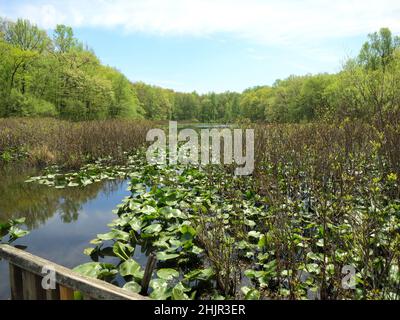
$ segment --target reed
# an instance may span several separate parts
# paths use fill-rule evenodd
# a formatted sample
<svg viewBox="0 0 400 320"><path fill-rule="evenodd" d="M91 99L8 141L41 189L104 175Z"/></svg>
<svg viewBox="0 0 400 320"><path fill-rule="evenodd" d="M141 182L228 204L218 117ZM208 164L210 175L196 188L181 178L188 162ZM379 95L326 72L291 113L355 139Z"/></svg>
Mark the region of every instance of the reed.
<svg viewBox="0 0 400 320"><path fill-rule="evenodd" d="M72 122L46 118L9 118L0 120L0 158L3 163L15 160L22 160L34 166L41 166L58 165L65 168L78 168L84 164L92 162L102 158L109 158L112 163L121 163L125 160L127 155L144 144L147 132L151 127L150 122L142 121L115 120Z"/></svg>

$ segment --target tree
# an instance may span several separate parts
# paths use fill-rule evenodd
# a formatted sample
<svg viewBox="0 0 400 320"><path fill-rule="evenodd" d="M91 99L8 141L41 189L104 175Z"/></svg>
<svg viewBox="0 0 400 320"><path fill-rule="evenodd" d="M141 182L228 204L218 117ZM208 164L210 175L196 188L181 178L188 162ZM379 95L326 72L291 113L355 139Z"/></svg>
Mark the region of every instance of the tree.
<svg viewBox="0 0 400 320"><path fill-rule="evenodd" d="M200 120L204 122L214 122L218 120L218 112L217 110L218 106L218 102L219 96L216 94L212 92L202 96L201 99L201 104L200 108L201 112L200 116Z"/></svg>
<svg viewBox="0 0 400 320"><path fill-rule="evenodd" d="M53 35L53 41L56 52L65 53L69 51L74 48L79 48L80 46L78 40L74 38L73 28L63 25L57 25Z"/></svg>
<svg viewBox="0 0 400 320"><path fill-rule="evenodd" d="M45 31L41 30L35 25L32 24L27 20L18 19L17 22L6 22L3 28L4 37L5 41L18 48L25 51L37 51L41 53L47 49L50 43L50 40Z"/></svg>
<svg viewBox="0 0 400 320"><path fill-rule="evenodd" d="M381 68L386 69L387 65L393 60L393 55L395 50L400 47L400 37L393 37L391 31L387 28L381 28L379 32L376 32L368 35L369 41L365 42L359 54L358 59L358 63L368 69L375 70Z"/></svg>
<svg viewBox="0 0 400 320"><path fill-rule="evenodd" d="M218 103L217 107L218 121L229 122L233 121L240 116L240 94L233 92L225 92L218 95Z"/></svg>
<svg viewBox="0 0 400 320"><path fill-rule="evenodd" d="M27 51L11 45L1 40L0 45L0 54L1 58L0 69L1 70L0 77L0 89L1 99L0 103L2 111L2 115L8 115L11 113L15 115L15 110L19 109L19 102L12 98L15 97L17 92L15 90L25 93L26 88L29 83L27 79L28 67L37 58L38 54L31 51ZM14 110L13 113L10 109ZM21 99L17 100L21 102ZM12 94L14 90L14 94Z"/></svg>
<svg viewBox="0 0 400 320"><path fill-rule="evenodd" d="M193 92L194 93L175 93L174 108L174 119L179 120L197 120L199 116L200 110L200 106L199 97L197 93Z"/></svg>
<svg viewBox="0 0 400 320"><path fill-rule="evenodd" d="M328 108L327 93L326 91L329 86L333 80L333 76L328 74L317 74L319 75L310 76L305 78L301 88L300 95L299 104L294 111L294 121L312 121L319 117L326 112Z"/></svg>
<svg viewBox="0 0 400 320"><path fill-rule="evenodd" d="M400 80L399 66L400 58L400 41L398 37L393 37L390 30L384 28L379 31L369 35L369 41L364 44L357 59L350 59L345 66L341 76L342 80L349 87L342 93L349 95L352 103L349 107L357 112L351 116L357 117L362 116L376 119L379 128L383 128L389 120L390 113L398 108L399 97L398 84Z"/></svg>
<svg viewBox="0 0 400 320"><path fill-rule="evenodd" d="M144 111L145 118L153 120L164 120L171 119L173 111L173 99L170 91L156 86L147 85L141 82L138 82L133 85L134 89L140 102L141 107Z"/></svg>
<svg viewBox="0 0 400 320"><path fill-rule="evenodd" d="M112 84L113 96L113 100L109 108L109 116L112 118L141 118L144 111L140 108L140 103L135 93L134 89L131 85L128 79L121 73L115 69L109 67L105 67L102 72L105 76Z"/></svg>
<svg viewBox="0 0 400 320"><path fill-rule="evenodd" d="M268 113L268 109L270 105L270 101L271 87L255 87L244 92L241 97L240 100L241 113L242 117L249 119L252 121L261 121L265 120L265 117Z"/></svg>

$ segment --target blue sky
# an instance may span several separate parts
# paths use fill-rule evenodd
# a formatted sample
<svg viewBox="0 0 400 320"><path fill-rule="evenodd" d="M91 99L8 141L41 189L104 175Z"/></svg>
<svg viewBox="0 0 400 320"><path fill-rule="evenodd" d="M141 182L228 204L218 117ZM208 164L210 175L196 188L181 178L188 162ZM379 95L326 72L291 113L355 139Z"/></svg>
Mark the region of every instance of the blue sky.
<svg viewBox="0 0 400 320"><path fill-rule="evenodd" d="M212 91L241 91L254 85L271 85L277 78L284 78L292 74L301 74L338 71L346 57L355 55L366 38L367 34L383 27L390 27L395 34L400 33L400 1L388 0L339 0L335 1L315 0L296 1L292 0L271 1L267 0L77 0L61 0L0 0L0 16L15 19L20 17L29 19L49 31L58 23L71 25L79 39L93 48L103 63L116 67L134 81L141 81L181 91L197 91L201 93Z"/></svg>

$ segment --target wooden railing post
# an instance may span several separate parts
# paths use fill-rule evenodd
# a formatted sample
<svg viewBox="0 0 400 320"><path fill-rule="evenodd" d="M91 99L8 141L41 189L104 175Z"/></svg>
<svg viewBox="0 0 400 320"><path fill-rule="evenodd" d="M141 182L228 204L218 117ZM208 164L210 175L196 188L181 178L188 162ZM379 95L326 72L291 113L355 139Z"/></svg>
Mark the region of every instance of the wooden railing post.
<svg viewBox="0 0 400 320"><path fill-rule="evenodd" d="M60 287L60 300L74 300L74 291L72 289L61 286Z"/></svg>
<svg viewBox="0 0 400 320"><path fill-rule="evenodd" d="M24 300L45 300L45 291L42 287L41 281L41 277L38 276L26 270L23 270L22 272L23 292L23 296Z"/></svg>
<svg viewBox="0 0 400 320"><path fill-rule="evenodd" d="M14 265L11 263L9 263L9 272L10 282L11 296L11 300L23 300L23 293L22 274L22 270L18 267Z"/></svg>
<svg viewBox="0 0 400 320"><path fill-rule="evenodd" d="M60 286L57 284L55 289L50 289L46 290L46 300L60 300Z"/></svg>

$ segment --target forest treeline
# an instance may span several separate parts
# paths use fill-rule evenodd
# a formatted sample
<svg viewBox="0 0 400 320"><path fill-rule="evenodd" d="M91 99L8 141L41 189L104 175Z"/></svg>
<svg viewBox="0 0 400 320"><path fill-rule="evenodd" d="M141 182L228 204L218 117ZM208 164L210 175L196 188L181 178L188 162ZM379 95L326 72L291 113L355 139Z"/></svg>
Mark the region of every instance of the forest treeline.
<svg viewBox="0 0 400 320"><path fill-rule="evenodd" d="M103 65L95 53L77 39L74 35L72 28L59 24L51 35L27 20L10 21L0 18L0 117L29 116L47 116L73 120L88 120L114 118L122 118L160 120L185 120L207 122L226 122L243 121L285 123L290 122L305 122L322 119L347 118L355 118L368 119L372 116L382 123L389 117L393 111L397 112L400 105L400 38L392 35L389 29L384 28L368 36L368 40L362 47L357 57L349 59L338 74L323 74L299 76L291 76L283 80L278 80L271 86L260 86L248 89L241 93L232 92L200 94L196 93L183 93L150 85L140 82L132 83L119 71L114 68Z"/></svg>

